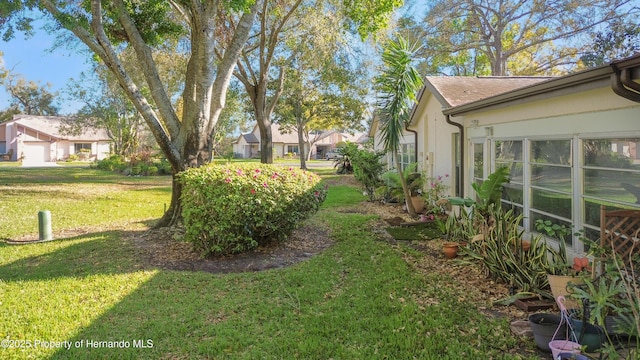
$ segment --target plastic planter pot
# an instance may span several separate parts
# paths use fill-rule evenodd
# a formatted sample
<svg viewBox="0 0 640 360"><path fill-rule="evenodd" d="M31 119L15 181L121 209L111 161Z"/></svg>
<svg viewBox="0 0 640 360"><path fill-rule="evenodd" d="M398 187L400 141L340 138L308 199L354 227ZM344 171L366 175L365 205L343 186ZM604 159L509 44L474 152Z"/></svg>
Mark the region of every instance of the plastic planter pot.
<svg viewBox="0 0 640 360"><path fill-rule="evenodd" d="M536 346L543 351L550 352L549 343L553 340L554 332L556 335L556 340L560 340L564 339L566 332L566 326L564 323L559 330L558 327L561 322L561 317L555 314L541 313L537 313L529 316L529 323L533 333Z"/></svg>
<svg viewBox="0 0 640 360"><path fill-rule="evenodd" d="M586 356L581 354L562 352L564 353L560 353L556 359L559 360L589 360L591 359Z"/></svg>
<svg viewBox="0 0 640 360"><path fill-rule="evenodd" d="M602 344L607 341L606 336L604 331L601 327L591 324L587 323L585 328L583 325L583 321L574 319L570 319L571 323L575 333L581 345L586 346L586 352L593 352L601 348Z"/></svg>
<svg viewBox="0 0 640 360"><path fill-rule="evenodd" d="M581 345L575 342L567 340L553 340L549 342L549 346L553 355L553 359L558 359L560 354L564 353L573 354L580 354L581 350Z"/></svg>

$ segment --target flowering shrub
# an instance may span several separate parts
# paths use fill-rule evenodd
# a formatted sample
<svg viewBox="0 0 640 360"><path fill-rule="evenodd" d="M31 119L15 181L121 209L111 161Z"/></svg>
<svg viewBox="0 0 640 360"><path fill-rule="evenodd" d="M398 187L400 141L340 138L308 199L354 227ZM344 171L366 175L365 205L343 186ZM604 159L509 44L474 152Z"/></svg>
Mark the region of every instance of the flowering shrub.
<svg viewBox="0 0 640 360"><path fill-rule="evenodd" d="M307 218L318 209L326 196L326 187L321 184L319 176L296 168L252 163L243 164L209 165L191 169L179 174L179 179L183 185L181 204L186 229L185 240L192 242L196 250L204 256L211 254L224 254L246 251L272 240L282 240L292 232L301 220Z"/></svg>
<svg viewBox="0 0 640 360"><path fill-rule="evenodd" d="M426 190L424 190L423 195L425 199L426 214L444 214L446 211L445 207L449 202L445 200L446 192L450 187L443 182L444 178L449 178L449 174L445 174L444 176L438 176L434 178L429 178L427 182Z"/></svg>

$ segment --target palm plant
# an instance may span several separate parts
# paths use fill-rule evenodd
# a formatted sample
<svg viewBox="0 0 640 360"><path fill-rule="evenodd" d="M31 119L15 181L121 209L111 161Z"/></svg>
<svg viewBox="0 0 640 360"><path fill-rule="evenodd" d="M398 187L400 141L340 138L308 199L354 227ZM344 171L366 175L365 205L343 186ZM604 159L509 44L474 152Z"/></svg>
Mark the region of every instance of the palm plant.
<svg viewBox="0 0 640 360"><path fill-rule="evenodd" d="M399 164L399 156L398 151L403 132L410 119L410 111L416 99L416 94L423 84L422 79L412 64L414 55L418 49L415 45L411 45L401 37L394 41L390 41L383 46L382 60L384 66L382 72L375 80L379 90L378 107L379 105L381 139L385 150L392 153L395 164ZM415 217L416 212L411 202L409 189L401 167L397 165L397 170L399 174L406 204L410 216Z"/></svg>

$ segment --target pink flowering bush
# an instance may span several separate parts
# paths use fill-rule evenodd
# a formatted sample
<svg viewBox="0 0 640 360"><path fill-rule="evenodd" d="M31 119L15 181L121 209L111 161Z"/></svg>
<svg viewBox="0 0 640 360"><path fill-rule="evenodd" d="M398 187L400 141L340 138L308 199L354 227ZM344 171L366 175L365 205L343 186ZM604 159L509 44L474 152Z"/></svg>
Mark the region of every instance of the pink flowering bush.
<svg viewBox="0 0 640 360"><path fill-rule="evenodd" d="M178 175L183 185L181 204L186 229L185 240L193 243L196 250L203 255L236 253L252 249L267 242L286 238L296 227L300 221L307 218L319 209L326 196L327 190L318 175L295 168L253 163L210 165L190 169Z"/></svg>

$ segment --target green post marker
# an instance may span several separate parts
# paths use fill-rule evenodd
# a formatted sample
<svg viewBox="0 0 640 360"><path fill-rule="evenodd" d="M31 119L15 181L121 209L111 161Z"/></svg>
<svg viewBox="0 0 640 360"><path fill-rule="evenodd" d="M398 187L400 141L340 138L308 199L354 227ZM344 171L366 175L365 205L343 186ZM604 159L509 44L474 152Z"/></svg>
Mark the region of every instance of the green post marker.
<svg viewBox="0 0 640 360"><path fill-rule="evenodd" d="M51 212L47 210L43 210L38 212L39 228L39 240L52 240Z"/></svg>

